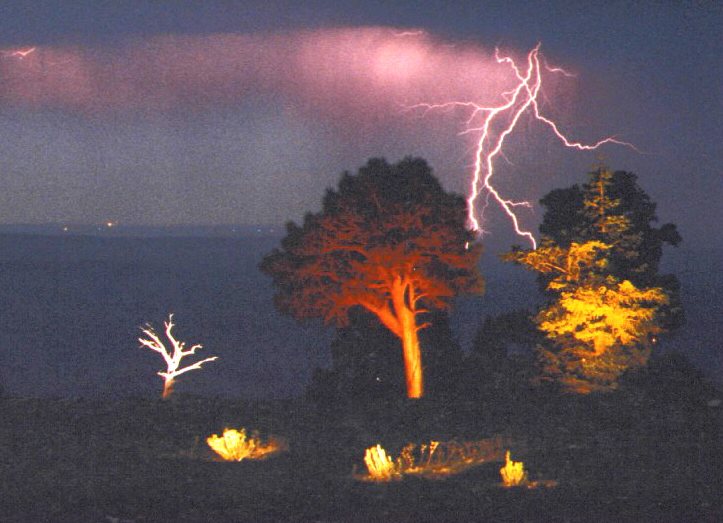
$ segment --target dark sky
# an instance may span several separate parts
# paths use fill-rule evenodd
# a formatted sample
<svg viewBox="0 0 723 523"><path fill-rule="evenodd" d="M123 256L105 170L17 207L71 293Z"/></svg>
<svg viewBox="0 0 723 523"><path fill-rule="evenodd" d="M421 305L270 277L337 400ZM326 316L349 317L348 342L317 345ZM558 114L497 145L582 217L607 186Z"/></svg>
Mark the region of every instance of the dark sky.
<svg viewBox="0 0 723 523"><path fill-rule="evenodd" d="M570 138L590 142L612 135L634 144L641 152L609 144L592 153L565 149L547 127L527 115L522 118L496 163L495 183L505 197L535 201L551 189L583 181L587 171L602 158L612 169L632 170L657 204L660 220L676 222L690 247L723 246L718 230L723 218L721 67L723 15L720 2L486 2L384 2L331 0L311 2L271 1L246 2L16 1L0 5L0 223L98 223L112 220L124 224L282 223L317 209L325 188L335 183L342 170L354 170L374 155L394 161L409 153L427 158L447 188L466 193L474 158L475 134L459 135L465 127L465 112L408 110L409 105L456 100L498 105L514 81L510 67L494 61L495 46L520 62L539 41L545 64L563 67L575 77L545 72L540 107ZM492 205L485 226L497 238L511 238L509 221ZM520 215L524 227L535 229L541 214L536 206Z"/></svg>

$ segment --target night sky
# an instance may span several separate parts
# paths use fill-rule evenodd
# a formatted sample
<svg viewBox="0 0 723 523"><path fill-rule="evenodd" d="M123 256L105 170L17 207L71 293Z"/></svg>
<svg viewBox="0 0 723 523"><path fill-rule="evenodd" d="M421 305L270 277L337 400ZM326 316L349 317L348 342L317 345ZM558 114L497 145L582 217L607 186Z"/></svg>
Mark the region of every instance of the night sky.
<svg viewBox="0 0 723 523"><path fill-rule="evenodd" d="M499 103L514 79L508 66L495 62L494 47L520 61L540 41L545 65L563 67L575 76L545 73L540 107L571 138L591 142L611 135L634 144L641 152L609 144L592 153L565 149L547 127L527 116L509 139L497 166L496 185L506 197L535 201L551 189L584 181L586 172L599 162L638 174L640 184L658 204L660 221L677 223L688 247L723 247L719 227L723 219L721 67L723 11L719 2L519 2L420 2L324 1L192 2L30 1L3 2L0 16L0 223L101 223L110 220L130 225L281 223L318 209L325 188L335 184L342 170L354 170L374 155L395 161L408 154L426 157L447 189L465 193L474 158L475 134L459 134L465 127L465 112L409 110L410 105L464 100L484 104ZM485 226L496 238L511 238L509 223L496 208L489 211ZM541 214L538 205L520 215L526 228L535 230Z"/></svg>

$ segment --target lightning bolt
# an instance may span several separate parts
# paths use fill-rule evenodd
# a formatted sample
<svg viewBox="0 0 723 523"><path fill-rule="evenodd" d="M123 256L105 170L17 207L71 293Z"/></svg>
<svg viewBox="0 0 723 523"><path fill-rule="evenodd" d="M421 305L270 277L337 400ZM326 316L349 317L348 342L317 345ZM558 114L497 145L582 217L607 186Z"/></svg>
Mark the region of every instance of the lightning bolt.
<svg viewBox="0 0 723 523"><path fill-rule="evenodd" d="M562 143L566 147L582 151L593 150L605 144L616 144L629 147L639 152L633 144L619 140L612 136L587 144L570 139L564 135L555 122L542 114L538 102L542 85L542 72L540 50L540 43L527 54L526 67L522 69L510 56L502 56L495 49L495 57L498 63L509 65L517 80L516 87L501 94L503 102L495 106L484 106L468 101L454 101L438 104L421 103L413 105L409 109L422 108L426 111L455 108L459 107L469 111L466 127L460 134L478 134L475 149L475 160L469 188L468 202L468 225L482 236L485 232L482 226L485 212L491 200L495 201L507 215L511 221L515 232L529 241L533 248L538 246L532 233L522 228L516 210L520 207L533 207L528 201L516 201L503 197L492 183L495 172L494 167L496 158L500 156L505 158L503 150L506 138L514 132L521 117L525 114L531 114L534 118L547 126ZM546 71L567 76L575 76L558 67L551 67L543 62ZM478 200L484 194L484 202L478 214Z"/></svg>
<svg viewBox="0 0 723 523"><path fill-rule="evenodd" d="M407 31L393 32L394 37L407 37L422 36L426 34L427 33L423 30L411 30Z"/></svg>
<svg viewBox="0 0 723 523"><path fill-rule="evenodd" d="M36 51L36 47L26 49L22 50L6 51L0 51L0 54L5 57L15 57L21 59L25 58L30 54Z"/></svg>

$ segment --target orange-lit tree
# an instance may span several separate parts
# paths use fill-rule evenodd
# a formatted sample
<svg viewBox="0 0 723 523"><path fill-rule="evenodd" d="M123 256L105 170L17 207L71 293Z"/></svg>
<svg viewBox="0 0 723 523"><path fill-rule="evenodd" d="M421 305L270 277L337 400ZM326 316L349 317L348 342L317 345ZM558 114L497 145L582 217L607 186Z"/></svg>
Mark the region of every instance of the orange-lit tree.
<svg viewBox="0 0 723 523"><path fill-rule="evenodd" d="M267 255L261 265L261 270L272 277L276 290L275 303L280 310L298 319L323 318L326 322L342 326L348 323L350 310L358 306L374 314L382 324L401 340L407 393L412 399L424 395L423 370L418 332L429 325L418 317L432 309L447 309L457 294L482 292L483 281L478 269L480 246L474 242L474 234L466 228L466 203L462 197L445 192L424 160L407 158L392 166L383 159L372 159L354 175L344 172L336 190L327 190L320 213L306 215L302 227L289 222L281 247Z"/></svg>
<svg viewBox="0 0 723 523"><path fill-rule="evenodd" d="M661 286L645 285L640 283L656 281L658 256L640 251L645 233L639 224L634 226L635 212L622 208L622 199L610 196L615 176L609 171L601 169L592 173L590 181L581 193L582 200L577 207L577 220L560 227L557 237L545 235L537 250L513 250L505 259L517 262L539 273L551 302L534 317L538 327L555 345L552 349L541 347L542 374L559 382L569 389L579 392L615 389L620 375L628 369L646 365L650 354L650 340L663 329L660 311L670 303L669 292ZM659 237L657 243L658 250L663 242ZM552 220L547 219L548 230Z"/></svg>

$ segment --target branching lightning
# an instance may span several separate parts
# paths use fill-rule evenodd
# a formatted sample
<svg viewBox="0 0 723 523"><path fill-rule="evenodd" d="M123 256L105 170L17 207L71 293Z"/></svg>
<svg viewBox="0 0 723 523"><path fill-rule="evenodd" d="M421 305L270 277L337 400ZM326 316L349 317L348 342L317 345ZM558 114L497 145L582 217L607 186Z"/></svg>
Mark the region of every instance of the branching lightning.
<svg viewBox="0 0 723 523"><path fill-rule="evenodd" d="M7 57L13 57L17 58L22 59L26 57L30 54L37 50L35 46L31 48L11 51L0 51L0 55Z"/></svg>
<svg viewBox="0 0 723 523"><path fill-rule="evenodd" d="M508 136L513 133L522 115L528 113L551 129L564 146L582 151L595 149L604 144L611 143L622 145L637 150L632 144L619 140L612 136L600 140L591 144L587 144L569 139L560 130L556 123L542 114L538 102L542 84L542 72L540 50L540 43L527 54L527 65L523 71L510 56L501 56L496 49L495 56L498 63L509 65L518 82L514 88L502 93L503 103L496 106L483 106L471 101L454 101L438 104L421 103L411 107L432 110L460 107L470 111L465 130L461 134L473 133L479 135L475 148L475 162L469 186L468 205L468 221L471 228L483 235L484 212L491 200L495 200L510 219L517 234L525 238L536 248L536 241L532 233L522 228L516 211L516 207L532 207L528 201L514 201L502 196L492 183L495 172L494 167L496 158L501 155L504 159L503 147ZM575 76L558 67L550 67L544 63L544 69L549 72L571 76ZM484 194L484 203L478 211L478 199Z"/></svg>
<svg viewBox="0 0 723 523"><path fill-rule="evenodd" d="M539 44L528 52L524 62L496 52L493 57L471 46L458 52L421 30L390 31L382 28L352 29L293 34L280 39L276 36L262 43L239 36L215 36L199 39L156 39L116 50L88 53L82 48L59 48L29 47L0 49L0 64L3 81L2 103L66 107L79 110L105 110L173 107L193 97L206 103L242 100L251 91L273 89L309 114L346 123L350 117L356 122L365 117L371 126L386 116L389 100L440 100L443 95L449 97L445 103L421 103L410 107L425 111L458 109L465 114L463 133L472 137L475 154L467 191L469 227L484 235L485 213L492 204L498 205L511 221L515 232L536 247L535 237L522 226L519 207L532 207L529 202L512 200L496 188L496 164L500 158L510 163L508 136L520 132L518 121L536 121L549 128L565 147L582 151L592 150L609 143L635 147L612 136L589 144L568 138L555 121L542 113L543 79L552 75L575 76L559 67L549 65L541 54ZM479 93L495 95L494 102L476 102ZM240 56L253 56L236 67L228 67ZM246 67L245 63L270 63L269 68ZM349 63L357 64L350 76ZM337 49L330 57L327 49ZM299 49L289 55L288 49Z"/></svg>

